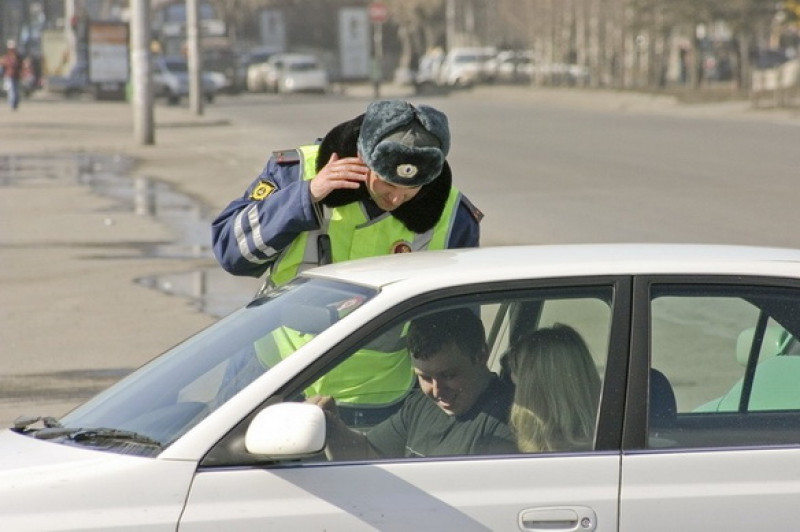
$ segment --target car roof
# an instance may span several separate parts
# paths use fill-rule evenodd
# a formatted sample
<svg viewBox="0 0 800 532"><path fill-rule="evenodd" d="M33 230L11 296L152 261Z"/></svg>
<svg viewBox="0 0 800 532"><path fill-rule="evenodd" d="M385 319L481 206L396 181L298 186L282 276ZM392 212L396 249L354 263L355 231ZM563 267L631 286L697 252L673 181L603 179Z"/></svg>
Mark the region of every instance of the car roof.
<svg viewBox="0 0 800 532"><path fill-rule="evenodd" d="M457 286L464 284L520 279L551 278L574 276L624 275L643 274L750 275L779 276L800 278L800 250L745 246L690 244L572 244L568 245L544 245L491 247L419 252L391 255L326 265L307 271L306 275L338 279L379 289L399 282L410 291L417 284L420 288Z"/></svg>
<svg viewBox="0 0 800 532"><path fill-rule="evenodd" d="M280 54L276 54L270 57L275 61L280 60L287 62L310 61L317 62L317 57L311 54L287 53L282 53Z"/></svg>

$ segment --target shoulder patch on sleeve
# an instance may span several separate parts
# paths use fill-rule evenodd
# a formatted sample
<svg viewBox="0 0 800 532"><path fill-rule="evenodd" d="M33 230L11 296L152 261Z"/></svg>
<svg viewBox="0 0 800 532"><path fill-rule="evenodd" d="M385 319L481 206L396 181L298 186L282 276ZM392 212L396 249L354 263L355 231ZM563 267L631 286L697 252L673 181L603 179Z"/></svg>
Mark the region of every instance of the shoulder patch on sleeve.
<svg viewBox="0 0 800 532"><path fill-rule="evenodd" d="M278 164L291 164L300 162L301 159L299 150L295 149L287 149L283 150L278 150L273 152L273 156Z"/></svg>
<svg viewBox="0 0 800 532"><path fill-rule="evenodd" d="M462 195L461 200L470 213L476 221L480 223L484 216L483 212L476 207L469 199Z"/></svg>
<svg viewBox="0 0 800 532"><path fill-rule="evenodd" d="M253 189L249 197L252 200L256 201L260 201L266 198L270 195L275 191L277 187L272 183L268 181L261 180Z"/></svg>

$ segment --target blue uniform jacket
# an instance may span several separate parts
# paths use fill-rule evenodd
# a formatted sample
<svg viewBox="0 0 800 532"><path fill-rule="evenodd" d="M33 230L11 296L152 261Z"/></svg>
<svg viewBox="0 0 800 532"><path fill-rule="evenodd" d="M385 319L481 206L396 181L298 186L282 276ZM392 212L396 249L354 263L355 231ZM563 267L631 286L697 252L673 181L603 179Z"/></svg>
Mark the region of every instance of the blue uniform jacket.
<svg viewBox="0 0 800 532"><path fill-rule="evenodd" d="M300 178L301 162L282 163L274 155L267 163L259 177L249 186L242 197L231 202L212 223L212 238L215 257L225 270L235 275L259 277L264 274L274 260L302 232L317 229L319 225L309 193L309 182ZM479 221L481 214L465 198L458 207L454 224L447 246L451 248L477 247L479 243ZM382 213L369 198L357 200L363 202L368 212L374 217Z"/></svg>

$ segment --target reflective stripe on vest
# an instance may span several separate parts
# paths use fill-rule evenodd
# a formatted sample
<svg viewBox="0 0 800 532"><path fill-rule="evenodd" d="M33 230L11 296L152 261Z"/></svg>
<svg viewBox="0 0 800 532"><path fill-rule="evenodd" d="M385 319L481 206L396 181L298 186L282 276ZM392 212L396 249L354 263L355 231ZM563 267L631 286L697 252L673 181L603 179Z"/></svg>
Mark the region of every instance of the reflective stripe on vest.
<svg viewBox="0 0 800 532"><path fill-rule="evenodd" d="M439 221L432 229L421 234L412 232L388 212L374 219L369 219L361 202L355 202L331 209L324 208L324 218L321 229L301 233L282 253L271 269L270 276L272 284L279 286L286 283L303 270L320 264L318 249L319 236L329 235L333 262L404 252L432 249L445 249L451 232L462 194L452 186ZM318 145L299 147L303 160L303 179L308 180L314 178Z"/></svg>

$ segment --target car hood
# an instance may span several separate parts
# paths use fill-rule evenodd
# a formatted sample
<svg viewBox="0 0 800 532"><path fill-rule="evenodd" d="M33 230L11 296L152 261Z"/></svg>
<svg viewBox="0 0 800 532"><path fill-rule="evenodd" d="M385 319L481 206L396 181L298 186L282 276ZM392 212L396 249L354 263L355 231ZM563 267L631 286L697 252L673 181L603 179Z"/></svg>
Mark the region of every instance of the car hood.
<svg viewBox="0 0 800 532"><path fill-rule="evenodd" d="M0 513L3 517L3 528L10 530L41 530L80 529L87 526L87 517L92 516L92 526L99 524L98 529L103 529L103 522L110 525L123 516L136 520L137 509L156 512L148 517L161 521L176 523L196 468L196 463L145 458L87 449L40 440L5 429L0 434Z"/></svg>

